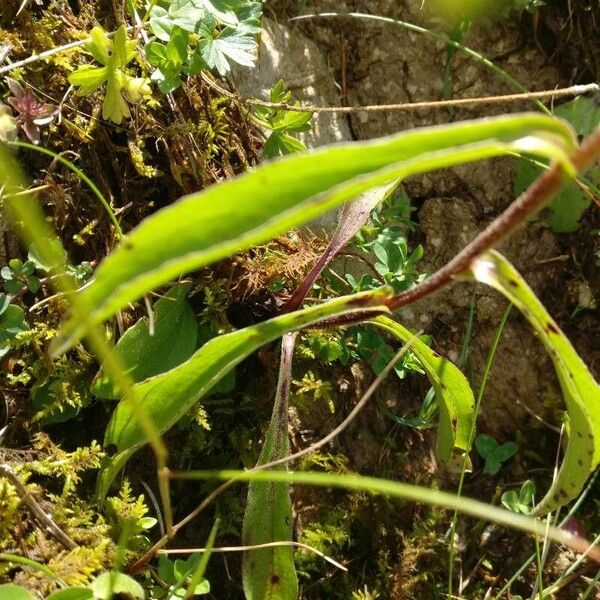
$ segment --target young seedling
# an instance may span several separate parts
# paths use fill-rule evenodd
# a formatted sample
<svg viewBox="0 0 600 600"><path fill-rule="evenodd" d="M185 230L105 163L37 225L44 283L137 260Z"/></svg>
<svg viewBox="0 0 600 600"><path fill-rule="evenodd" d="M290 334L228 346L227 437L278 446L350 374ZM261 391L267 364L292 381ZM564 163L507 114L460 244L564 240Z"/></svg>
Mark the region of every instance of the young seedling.
<svg viewBox="0 0 600 600"><path fill-rule="evenodd" d="M516 454L518 448L516 443L512 442L507 442L503 444L499 444L495 439L488 435L484 434L479 434L475 440L475 446L478 452L485 461L483 473L491 475L496 475L499 471L503 463L507 461Z"/></svg>
<svg viewBox="0 0 600 600"><path fill-rule="evenodd" d="M527 480L522 485L519 491L511 490L504 493L501 498L501 503L508 509L517 513L521 513L526 515L530 514L535 504L535 485L533 481Z"/></svg>
<svg viewBox="0 0 600 600"><path fill-rule="evenodd" d="M103 29L99 25L93 28L91 34L91 41L86 43L85 47L102 66L83 65L68 77L69 82L78 88L78 95L85 96L90 94L105 84L106 88L102 113L103 118L119 124L126 118L130 118L130 111L128 103L135 104L151 93L148 81L142 77L134 77L130 75L126 67L136 56L136 41L128 38L126 27L122 25L115 34L113 39L109 38Z"/></svg>

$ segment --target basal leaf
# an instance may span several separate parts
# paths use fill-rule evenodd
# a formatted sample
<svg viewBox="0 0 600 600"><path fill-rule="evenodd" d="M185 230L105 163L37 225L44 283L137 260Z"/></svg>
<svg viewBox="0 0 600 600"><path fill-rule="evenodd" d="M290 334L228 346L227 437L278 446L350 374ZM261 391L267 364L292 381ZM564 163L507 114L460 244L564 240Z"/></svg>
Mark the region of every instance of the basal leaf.
<svg viewBox="0 0 600 600"><path fill-rule="evenodd" d="M248 496L243 525L243 544L247 546L279 541L292 541L293 517L289 486L281 482L250 482L248 489ZM298 593L298 584L291 546L282 546L244 552L242 567L243 588L247 600L296 600ZM283 336L278 382L271 420L257 465L261 465L289 456L288 421L288 403L290 388L293 351L296 333ZM281 465L278 470L287 470L287 465Z"/></svg>
<svg viewBox="0 0 600 600"><path fill-rule="evenodd" d="M515 268L498 252L492 251L474 261L471 268L472 275L477 280L493 287L504 295L518 308L534 329L547 350L553 362L564 397L568 413L568 441L560 469L550 489L534 510L534 515L543 515L569 502L580 493L588 477L600 462L600 387L584 363L565 336Z"/></svg>
<svg viewBox="0 0 600 600"><path fill-rule="evenodd" d="M525 113L518 115L413 130L374 141L340 144L302 155L293 155L265 164L246 174L185 197L142 222L98 268L92 281L80 291L80 301L89 308L89 317L85 323L71 319L54 342L53 352L63 351L80 338L91 325L111 316L130 302L187 271L195 269L269 239L292 227L300 225L372 188L418 173L502 154L513 149L521 139L536 135L542 145L546 138L560 139L568 151L573 143L571 130L562 122L542 115ZM565 160L563 150L556 145L554 155L559 160ZM547 152L549 147L545 144L540 150Z"/></svg>
<svg viewBox="0 0 600 600"><path fill-rule="evenodd" d="M423 367L435 391L439 409L439 419L436 452L436 456L445 466L454 471L459 471L463 468L465 457L469 466L468 456L475 416L475 405L473 393L466 378L455 365L435 352L419 339L413 339L414 334L387 316L375 317L371 322L404 342L412 340L411 350Z"/></svg>
<svg viewBox="0 0 600 600"><path fill-rule="evenodd" d="M196 348L198 329L194 313L187 299L190 284L182 284L173 288L154 305L154 332L151 336L147 317L140 319L124 333L115 346L114 353L133 382L138 382L171 369L188 359ZM94 381L90 391L99 398L113 399L119 398L119 391L112 381L100 372Z"/></svg>
<svg viewBox="0 0 600 600"><path fill-rule="evenodd" d="M33 600L33 596L29 592L28 590L20 586L13 584L2 584L0 587L0 597L4 600Z"/></svg>
<svg viewBox="0 0 600 600"><path fill-rule="evenodd" d="M141 585L131 577L121 572L111 571L100 575L92 582L90 586L93 592L95 600L111 600L114 596L129 598L133 600L143 600L145 597L145 593Z"/></svg>
<svg viewBox="0 0 600 600"><path fill-rule="evenodd" d="M192 408L196 402L239 363L257 349L291 331L319 322L330 316L360 312L368 319L369 313L378 314L389 312L382 303L391 296L391 289L383 288L375 291L338 298L323 304L280 316L253 326L214 338L206 343L185 362L171 370L134 385L137 397L160 434L164 433ZM104 442L105 446L115 445L117 452L101 475L100 494L104 496L113 478L133 452L147 442L146 438L129 403L122 400L114 412L107 428Z"/></svg>

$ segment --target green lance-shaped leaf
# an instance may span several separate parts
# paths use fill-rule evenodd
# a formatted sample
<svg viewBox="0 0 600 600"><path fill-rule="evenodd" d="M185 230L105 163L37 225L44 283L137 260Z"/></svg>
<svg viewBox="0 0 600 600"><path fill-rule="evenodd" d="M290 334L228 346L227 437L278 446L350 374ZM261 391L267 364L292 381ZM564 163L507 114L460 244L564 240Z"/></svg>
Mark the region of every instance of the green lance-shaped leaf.
<svg viewBox="0 0 600 600"><path fill-rule="evenodd" d="M171 369L188 359L196 348L198 329L196 319L192 308L187 299L191 284L181 284L173 288L153 306L154 320L154 330L151 335L148 319L140 319L124 333L115 346L114 353L133 382L138 382ZM120 395L116 385L101 371L96 377L91 388L92 393L100 398L117 399Z"/></svg>
<svg viewBox="0 0 600 600"><path fill-rule="evenodd" d="M338 298L314 307L283 315L255 325L210 340L181 365L134 385L137 397L159 433L164 433L191 409L196 402L239 363L257 349L289 332L317 323L331 316L359 314L365 318L388 312L383 302L391 297L393 289L386 288ZM126 400L122 400L114 411L106 431L104 444L116 446L117 454L112 457L100 476L99 495L104 496L115 476L133 453L147 442L144 432L140 426L130 405Z"/></svg>
<svg viewBox="0 0 600 600"><path fill-rule="evenodd" d="M79 292L79 301L88 308L90 318L69 320L54 341L52 350L56 354L65 350L84 335L89 327L113 315L129 303L184 273L266 241L287 230L310 220L374 187L420 173L517 151L537 154L558 160L568 166L566 155L574 146L574 137L568 124L540 114L526 113L413 130L373 141L339 144L301 155L293 155L265 164L246 174L185 197L142 222L100 265L93 280Z"/></svg>
<svg viewBox="0 0 600 600"><path fill-rule="evenodd" d="M250 482L243 526L243 544L247 546L282 541L292 541L292 506L288 484L281 482ZM247 551L244 555L242 569L243 588L247 600L296 600L298 592L298 585L291 546L278 546ZM288 401L290 389L292 361L296 332L283 336L278 382L271 420L257 465L261 465L289 456L288 421ZM276 470L287 470L287 465L282 465Z"/></svg>
<svg viewBox="0 0 600 600"><path fill-rule="evenodd" d="M537 333L552 359L565 400L568 413L568 442L559 472L549 491L535 508L532 514L539 516L547 513L569 502L580 493L588 477L600 462L600 387L565 336L515 268L498 252L490 251L474 261L471 267L472 276L477 280L493 287L506 296L522 313Z"/></svg>
<svg viewBox="0 0 600 600"><path fill-rule="evenodd" d="M437 458L451 470L459 471L463 468L465 459L470 449L475 416L475 405L473 393L466 378L455 365L435 352L420 340L416 339L412 341L411 350L420 362L434 388L439 408L439 420L436 451ZM375 317L371 322L404 342L413 339L414 334L387 316Z"/></svg>

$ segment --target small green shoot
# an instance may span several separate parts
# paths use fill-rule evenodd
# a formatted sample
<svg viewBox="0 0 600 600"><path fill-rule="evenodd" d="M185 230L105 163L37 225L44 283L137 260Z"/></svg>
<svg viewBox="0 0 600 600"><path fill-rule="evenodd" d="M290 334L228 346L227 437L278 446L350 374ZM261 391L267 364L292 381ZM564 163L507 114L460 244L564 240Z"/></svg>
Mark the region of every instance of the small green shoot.
<svg viewBox="0 0 600 600"><path fill-rule="evenodd" d="M179 559L172 561L165 555L161 554L158 558L158 575L163 582L167 585L166 589L159 586L155 587L150 598L154 600L180 600L185 597L188 585L202 558L202 554L196 553L183 560ZM210 584L208 580L204 579L194 587L193 595L205 595L210 593Z"/></svg>
<svg viewBox="0 0 600 600"><path fill-rule="evenodd" d="M24 287L34 294L40 290L40 280L34 274L36 268L34 262L30 260L24 262L19 259L15 258L9 261L8 266L3 267L0 271L0 275L4 281L4 287L7 293L18 294Z"/></svg>
<svg viewBox="0 0 600 600"><path fill-rule="evenodd" d="M271 132L262 150L262 155L265 160L306 149L304 143L289 134L310 131L313 112L305 112L289 111L261 106L255 110L254 116L258 124ZM291 90L286 91L283 80L279 80L272 88L270 94L270 102L280 104L290 104L292 96ZM296 101L293 106L299 105Z"/></svg>
<svg viewBox="0 0 600 600"><path fill-rule="evenodd" d="M25 313L22 308L10 302L10 297L0 293L0 358L8 353L11 348L11 343L19 333L28 329L28 326L25 320Z"/></svg>
<svg viewBox="0 0 600 600"><path fill-rule="evenodd" d="M102 114L103 118L119 124L126 118L130 117L129 103L135 104L151 93L147 79L140 77L132 77L125 67L136 57L136 41L128 38L126 27L122 25L116 32L113 39L109 38L104 30L99 25L93 28L91 34L91 41L84 46L102 66L82 65L67 78L71 84L79 88L77 93L81 96L89 95L106 83L106 92L104 97Z"/></svg>
<svg viewBox="0 0 600 600"><path fill-rule="evenodd" d="M535 485L533 481L527 480L522 485L519 491L511 490L504 493L501 498L502 505L514 512L521 513L526 515L530 514L535 504Z"/></svg>
<svg viewBox="0 0 600 600"><path fill-rule="evenodd" d="M516 454L518 448L516 443L512 442L507 442L503 444L499 444L493 437L485 434L479 434L475 440L475 446L479 454L485 461L483 473L491 475L496 475L499 471L503 463L507 461Z"/></svg>

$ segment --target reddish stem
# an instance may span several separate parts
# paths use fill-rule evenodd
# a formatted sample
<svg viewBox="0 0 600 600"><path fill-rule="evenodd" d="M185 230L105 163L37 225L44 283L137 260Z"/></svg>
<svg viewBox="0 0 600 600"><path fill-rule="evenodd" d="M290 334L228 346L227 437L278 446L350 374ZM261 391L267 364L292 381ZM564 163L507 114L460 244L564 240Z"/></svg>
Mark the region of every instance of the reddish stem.
<svg viewBox="0 0 600 600"><path fill-rule="evenodd" d="M559 190L567 178L560 163L554 163L550 168L539 176L536 181L513 202L510 206L471 241L467 246L445 265L424 281L413 288L398 295L385 303L392 310L412 303L433 293L446 286L457 276L467 271L476 257L495 246L508 236L530 216L544 206ZM581 173L600 157L600 128L571 155L570 160L577 172Z"/></svg>

